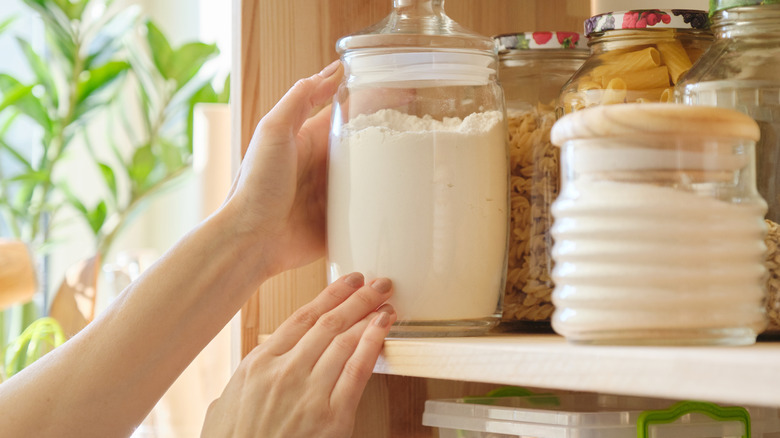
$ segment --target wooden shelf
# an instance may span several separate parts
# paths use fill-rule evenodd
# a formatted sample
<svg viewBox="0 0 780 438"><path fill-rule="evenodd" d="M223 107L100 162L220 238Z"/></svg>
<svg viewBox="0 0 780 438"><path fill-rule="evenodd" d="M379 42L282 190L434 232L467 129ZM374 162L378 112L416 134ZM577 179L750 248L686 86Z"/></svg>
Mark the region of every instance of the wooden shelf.
<svg viewBox="0 0 780 438"><path fill-rule="evenodd" d="M747 347L625 347L571 345L558 335L501 335L487 337L459 338L388 339L375 369L376 373L384 374L558 389L678 399L694 399L741 405L780 406L780 343L763 342Z"/></svg>

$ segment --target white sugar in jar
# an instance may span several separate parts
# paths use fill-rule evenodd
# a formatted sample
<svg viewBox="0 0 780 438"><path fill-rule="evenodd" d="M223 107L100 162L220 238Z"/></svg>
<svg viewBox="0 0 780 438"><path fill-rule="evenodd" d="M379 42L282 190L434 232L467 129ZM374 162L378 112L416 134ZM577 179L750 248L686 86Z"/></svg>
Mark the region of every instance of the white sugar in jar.
<svg viewBox="0 0 780 438"><path fill-rule="evenodd" d="M740 345L753 343L766 324L763 306L765 269L763 264L766 204L756 190L754 146L759 134L757 124L747 116L727 109L666 104L633 104L592 108L563 117L553 128L552 141L561 147L562 189L553 206L554 303L553 328L571 341L579 343L622 344L683 344Z"/></svg>

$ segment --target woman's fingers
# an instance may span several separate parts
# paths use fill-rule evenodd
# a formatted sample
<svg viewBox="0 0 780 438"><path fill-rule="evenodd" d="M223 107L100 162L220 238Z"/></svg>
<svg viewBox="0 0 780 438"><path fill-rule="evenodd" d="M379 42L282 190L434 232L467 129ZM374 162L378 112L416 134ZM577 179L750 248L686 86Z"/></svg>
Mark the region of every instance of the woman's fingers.
<svg viewBox="0 0 780 438"><path fill-rule="evenodd" d="M330 404L334 411L354 414L366 385L373 372L374 367L384 345L384 341L397 317L395 313L380 312L377 316L373 318L365 330L355 351L345 364L331 394Z"/></svg>
<svg viewBox="0 0 780 438"><path fill-rule="evenodd" d="M330 344L316 363L311 373L312 379L319 382L323 382L331 387L333 387L341 374L344 367L349 358L353 355L361 339L363 334L372 321L381 313L386 313L393 316L395 312L391 305L385 304L354 325L345 332L337 336Z"/></svg>
<svg viewBox="0 0 780 438"><path fill-rule="evenodd" d="M285 144L292 140L301 128L314 108L327 102L332 97L339 85L343 72L343 67L340 61L334 61L320 72L308 78L299 80L285 95L266 115L261 121L263 137L269 140L274 144Z"/></svg>
<svg viewBox="0 0 780 438"><path fill-rule="evenodd" d="M392 282L384 277L375 280L364 286L344 301L344 303L323 315L318 319L316 324L302 337L300 341L291 351L296 360L313 367L325 350L337 336L345 332L388 300L392 294Z"/></svg>
<svg viewBox="0 0 780 438"><path fill-rule="evenodd" d="M292 316L285 320L269 339L264 343L271 353L278 355L285 353L294 347L309 330L313 327L320 317L335 308L342 303L364 285L364 276L360 273L351 273L340 278L329 285L312 301L298 309Z"/></svg>

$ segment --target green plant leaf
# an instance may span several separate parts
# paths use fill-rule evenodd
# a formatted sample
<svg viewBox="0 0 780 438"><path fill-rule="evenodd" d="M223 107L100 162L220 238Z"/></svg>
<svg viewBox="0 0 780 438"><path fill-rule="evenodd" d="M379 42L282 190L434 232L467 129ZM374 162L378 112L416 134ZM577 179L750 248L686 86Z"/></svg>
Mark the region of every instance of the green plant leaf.
<svg viewBox="0 0 780 438"><path fill-rule="evenodd" d="M15 120L20 113L18 111L14 111L9 117L7 117L0 128L0 139L4 138L7 133Z"/></svg>
<svg viewBox="0 0 780 438"><path fill-rule="evenodd" d="M94 38L92 38L88 46L86 59L84 64L86 69L90 69L94 65L99 65L111 60L122 47L122 43L123 37L129 33L134 27L138 21L139 11L139 7L129 7L122 10L112 17L104 24L100 28Z"/></svg>
<svg viewBox="0 0 780 438"><path fill-rule="evenodd" d="M32 170L27 172L19 174L9 179L9 181L20 182L26 182L38 184L48 182L50 179L50 173L46 170Z"/></svg>
<svg viewBox="0 0 780 438"><path fill-rule="evenodd" d="M3 359L6 377L11 377L53 349L63 344L66 339L62 328L56 320L50 317L42 317L26 325L25 330L3 350ZM29 303L25 305L34 308L34 304Z"/></svg>
<svg viewBox="0 0 780 438"><path fill-rule="evenodd" d="M170 44L165 36L157 26L150 20L146 22L147 34L147 39L151 52L153 63L161 75L166 79L171 79L173 78L169 71L169 66L173 60L174 52Z"/></svg>
<svg viewBox="0 0 780 438"><path fill-rule="evenodd" d="M7 30L16 19L18 17L14 16L11 16L1 22L0 23L0 34Z"/></svg>
<svg viewBox="0 0 780 438"><path fill-rule="evenodd" d="M140 194L147 185L149 177L156 165L156 158L152 150L151 145L146 145L136 149L129 167L128 170L128 176L130 177L134 194Z"/></svg>
<svg viewBox="0 0 780 438"><path fill-rule="evenodd" d="M46 108L37 97L31 93L27 93L12 104L21 112L26 115L43 127L46 133L51 133L52 129L52 123L47 113ZM0 74L0 90L4 95L17 89L24 86L18 80L7 74Z"/></svg>
<svg viewBox="0 0 780 438"><path fill-rule="evenodd" d="M71 66L74 62L76 54L76 48L71 22L66 13L56 4L49 0L23 0L27 6L39 13L41 17L46 25L47 34L55 46L60 49L61 55L70 62Z"/></svg>
<svg viewBox="0 0 780 438"><path fill-rule="evenodd" d="M159 143L160 149L160 157L165 167L167 172L171 173L181 168L184 164L181 148L171 142L164 139L161 139Z"/></svg>
<svg viewBox="0 0 780 438"><path fill-rule="evenodd" d="M99 167L104 180L114 200L118 199L118 192L116 178L114 171L110 166L104 163L98 162Z"/></svg>
<svg viewBox="0 0 780 438"><path fill-rule="evenodd" d="M33 171L32 165L28 159L20 154L15 148L10 145L0 138L0 149L5 150L12 157L22 165L24 166L27 171Z"/></svg>
<svg viewBox="0 0 780 438"><path fill-rule="evenodd" d="M90 212L83 202L73 193L67 185L63 184L58 186L60 190L64 195L68 203L69 204L78 211L91 227L90 216Z"/></svg>
<svg viewBox="0 0 780 438"><path fill-rule="evenodd" d="M77 97L76 102L80 105L84 103L92 94L108 86L121 76L124 72L128 70L130 66L127 62L121 61L112 61L94 69L85 72L87 77L78 84L77 91Z"/></svg>
<svg viewBox="0 0 780 438"><path fill-rule="evenodd" d="M24 213L30 204L34 190L38 183L34 181L25 181L17 189L12 206L18 213L18 215L23 217L29 222L29 214Z"/></svg>
<svg viewBox="0 0 780 438"><path fill-rule="evenodd" d="M0 112L6 108L15 104L19 100L29 95L34 87L34 85L24 86L25 85L20 85L10 90L3 95L3 99L0 103Z"/></svg>
<svg viewBox="0 0 780 438"><path fill-rule="evenodd" d="M48 27L49 31L47 37L51 42L53 46L57 48L59 54L68 64L68 68L72 68L75 63L76 57L77 56L75 44L68 34L58 32L51 27Z"/></svg>
<svg viewBox="0 0 780 438"><path fill-rule="evenodd" d="M59 104L58 92L53 78L51 74L50 66L46 64L34 50L29 42L21 38L17 37L17 41L27 59L28 64L34 73L38 82L43 86L52 103L52 107L57 108Z"/></svg>
<svg viewBox="0 0 780 438"><path fill-rule="evenodd" d="M81 20L84 11L89 1L90 0L53 0L56 5L63 11L70 20Z"/></svg>
<svg viewBox="0 0 780 438"><path fill-rule="evenodd" d="M93 232L96 236L100 231L106 219L107 215L107 206L105 201L100 201L94 209L88 213L87 218L89 224Z"/></svg>
<svg viewBox="0 0 780 438"><path fill-rule="evenodd" d="M175 80L177 84L177 90L182 88L197 74L208 60L218 55L219 51L215 44L207 44L199 42L193 42L184 45L175 51L172 59L169 64L168 77Z"/></svg>
<svg viewBox="0 0 780 438"><path fill-rule="evenodd" d="M231 79L230 74L228 74L225 80L222 91L219 94L217 102L220 103L229 103Z"/></svg>
<svg viewBox="0 0 780 438"><path fill-rule="evenodd" d="M219 96L210 83L206 83L203 87L193 94L188 103L187 122L187 132L186 130L189 153L192 153L193 147L194 114L194 108L197 103L215 103L219 102Z"/></svg>

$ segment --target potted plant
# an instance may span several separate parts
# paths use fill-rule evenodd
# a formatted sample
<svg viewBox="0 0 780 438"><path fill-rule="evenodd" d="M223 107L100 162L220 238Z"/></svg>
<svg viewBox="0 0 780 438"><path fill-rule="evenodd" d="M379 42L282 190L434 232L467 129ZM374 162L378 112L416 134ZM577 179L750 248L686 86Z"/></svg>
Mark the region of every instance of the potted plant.
<svg viewBox="0 0 780 438"><path fill-rule="evenodd" d="M188 170L192 159L192 112L195 102L225 100L229 91L218 94L211 85L211 77L202 75L204 64L219 53L215 45L194 41L174 48L160 29L151 21L141 17L136 7L121 7L108 0L23 0L25 5L40 15L47 34L43 50L37 50L23 38L17 40L33 79L21 79L0 71L0 163L11 163L0 167L0 219L12 237L28 243L45 268L45 255L56 246L55 231L65 223L68 209L78 212L77 216L93 234L94 265L111 250L116 238L148 199ZM5 345L39 317L34 305L29 303L11 310L15 324L9 324L9 311L0 314L0 345ZM64 168L75 160L66 159L76 148L88 151L78 159L79 169L96 173L99 189L85 193L71 186L63 175ZM40 133L34 155L26 147L16 144L9 134L18 123ZM7 29L11 22L6 20L0 27Z"/></svg>

